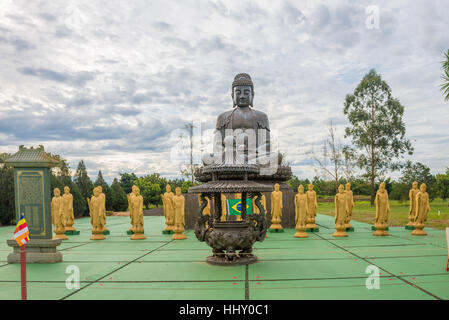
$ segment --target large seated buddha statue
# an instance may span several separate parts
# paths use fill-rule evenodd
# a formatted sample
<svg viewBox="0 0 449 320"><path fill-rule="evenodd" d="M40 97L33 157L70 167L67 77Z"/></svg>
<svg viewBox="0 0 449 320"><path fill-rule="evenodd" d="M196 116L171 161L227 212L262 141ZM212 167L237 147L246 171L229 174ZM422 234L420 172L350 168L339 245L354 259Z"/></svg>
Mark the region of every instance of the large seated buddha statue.
<svg viewBox="0 0 449 320"><path fill-rule="evenodd" d="M241 73L236 75L232 84L232 89L233 109L220 114L217 119L213 154L206 156L203 160L204 164L212 164L237 165L252 164L260 167L260 175L273 175L276 171L281 159L280 154L271 151L270 144L270 130L268 117L264 112L253 109L254 91L254 86L251 77L245 73Z"/></svg>

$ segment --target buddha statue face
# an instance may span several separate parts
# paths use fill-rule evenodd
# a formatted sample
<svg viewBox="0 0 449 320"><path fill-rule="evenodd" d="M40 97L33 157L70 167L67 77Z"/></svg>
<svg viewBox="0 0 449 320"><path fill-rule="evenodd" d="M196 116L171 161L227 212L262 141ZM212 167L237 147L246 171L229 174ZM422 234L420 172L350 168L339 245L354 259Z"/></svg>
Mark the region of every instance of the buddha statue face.
<svg viewBox="0 0 449 320"><path fill-rule="evenodd" d="M171 187L172 186L168 185L166 187L166 192L171 192Z"/></svg>
<svg viewBox="0 0 449 320"><path fill-rule="evenodd" d="M415 180L412 184L412 188L414 189L418 189L418 182L416 181Z"/></svg>
<svg viewBox="0 0 449 320"><path fill-rule="evenodd" d="M424 193L425 191L426 193L426 184L424 183L423 182L420 186L420 191Z"/></svg>
<svg viewBox="0 0 449 320"><path fill-rule="evenodd" d="M344 192L344 187L341 183L338 188L338 192L341 194L345 193Z"/></svg>
<svg viewBox="0 0 449 320"><path fill-rule="evenodd" d="M70 188L67 186L65 186L64 189L65 194L69 194L70 192Z"/></svg>
<svg viewBox="0 0 449 320"><path fill-rule="evenodd" d="M279 184L276 183L274 187L275 191L279 191L280 189L280 188Z"/></svg>
<svg viewBox="0 0 449 320"><path fill-rule="evenodd" d="M309 191L313 191L314 186L312 185L314 184L308 184L308 189Z"/></svg>
<svg viewBox="0 0 449 320"><path fill-rule="evenodd" d="M301 185L299 185L298 188L298 192L299 194L303 194L304 192L304 187Z"/></svg>
<svg viewBox="0 0 449 320"><path fill-rule="evenodd" d="M138 196L140 194L140 190L139 187L138 187L134 185L132 187L132 193L136 196Z"/></svg>
<svg viewBox="0 0 449 320"><path fill-rule="evenodd" d="M60 189L58 188L54 188L54 195L55 197L59 197L60 195Z"/></svg>
<svg viewBox="0 0 449 320"><path fill-rule="evenodd" d="M346 183L346 190L348 190L349 192L351 185L348 181L348 183Z"/></svg>
<svg viewBox="0 0 449 320"><path fill-rule="evenodd" d="M233 100L234 106L243 107L247 107L252 104L253 98L253 92L251 86L243 86L238 85L240 86L235 86L233 89Z"/></svg>
<svg viewBox="0 0 449 320"><path fill-rule="evenodd" d="M386 183L382 182L379 187L379 189L381 192L385 192L385 184Z"/></svg>
<svg viewBox="0 0 449 320"><path fill-rule="evenodd" d="M99 193L102 193L102 186L97 186L97 188L99 191Z"/></svg>
<svg viewBox="0 0 449 320"><path fill-rule="evenodd" d="M98 197L100 194L101 193L99 188L97 187L93 189L93 193L95 197Z"/></svg>
<svg viewBox="0 0 449 320"><path fill-rule="evenodd" d="M177 196L180 196L181 194L181 188L179 187L178 186L175 190Z"/></svg>

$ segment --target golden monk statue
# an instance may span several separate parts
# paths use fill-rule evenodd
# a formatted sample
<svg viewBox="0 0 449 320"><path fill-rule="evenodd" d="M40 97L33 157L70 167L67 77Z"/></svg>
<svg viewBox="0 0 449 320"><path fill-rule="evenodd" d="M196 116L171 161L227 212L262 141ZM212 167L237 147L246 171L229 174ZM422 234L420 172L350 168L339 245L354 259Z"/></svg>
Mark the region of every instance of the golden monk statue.
<svg viewBox="0 0 449 320"><path fill-rule="evenodd" d="M65 228L63 206L63 199L60 195L60 189L55 187L54 191L54 196L51 202L51 209L52 221L54 228L55 235L52 239L59 239L66 240L68 239L65 233Z"/></svg>
<svg viewBox="0 0 449 320"><path fill-rule="evenodd" d="M409 221L405 228L411 230L415 229L414 224L414 220L416 212L416 197L420 190L418 188L418 182L414 181L412 184L412 189L410 189L409 194L410 207L409 208Z"/></svg>
<svg viewBox="0 0 449 320"><path fill-rule="evenodd" d="M62 196L63 204L63 215L65 223L65 231L68 231L72 233L77 231L76 230L73 226L74 224L73 198L73 196L70 192L70 188L66 185L64 188L64 195Z"/></svg>
<svg viewBox="0 0 449 320"><path fill-rule="evenodd" d="M101 199L102 199L102 203L101 207L103 223L103 232L108 232L108 229L105 227L106 223L106 207L105 205L106 201L106 197L102 190L102 186L100 185L96 187L99 190Z"/></svg>
<svg viewBox="0 0 449 320"><path fill-rule="evenodd" d="M173 233L174 227L174 210L173 201L174 195L172 191L171 190L171 186L167 184L166 188L166 192L164 193L162 197L165 220L166 227L164 228L163 233Z"/></svg>
<svg viewBox="0 0 449 320"><path fill-rule="evenodd" d="M223 222L227 220L227 200L226 196L222 193L221 194L221 205L222 215L221 213L220 221Z"/></svg>
<svg viewBox="0 0 449 320"><path fill-rule="evenodd" d="M308 195L304 193L304 187L301 185L298 186L298 192L295 196L295 201L294 199L295 207L295 222L297 231L294 236L296 238L307 238L308 236L307 232L304 231L307 229L307 220L308 216L310 216L308 211L310 206L308 202Z"/></svg>
<svg viewBox="0 0 449 320"><path fill-rule="evenodd" d="M103 235L104 227L103 206L103 199L100 194L100 189L94 187L93 191L93 195L91 199L87 198L90 213L92 229L92 233L91 240L102 240L106 238L104 234Z"/></svg>
<svg viewBox="0 0 449 320"><path fill-rule="evenodd" d="M144 232L144 227L143 204L143 198L140 194L140 190L138 186L132 185L132 192L133 196L130 198L131 204L130 213L132 217L133 225L133 234L130 239L133 240L141 240L146 239Z"/></svg>
<svg viewBox="0 0 449 320"><path fill-rule="evenodd" d="M428 214L430 211L429 196L426 190L426 183L421 183L419 191L416 196L416 209L414 219L414 225L415 229L412 233L412 235L427 235L427 233L423 230L424 224L427 220Z"/></svg>
<svg viewBox="0 0 449 320"><path fill-rule="evenodd" d="M128 206L128 208L130 216L130 223L131 225L129 229L128 230L128 234L130 234L134 233L134 231L133 226L134 228L133 217L131 208L132 202L132 197L134 197L134 195L132 191L130 194L127 194Z"/></svg>
<svg viewBox="0 0 449 320"><path fill-rule="evenodd" d="M316 191L313 190L314 187L313 184L308 184L308 190L306 193L308 202L307 219L306 229L313 229L311 230L317 229L317 224L316 226L315 220L317 208L317 198Z"/></svg>
<svg viewBox="0 0 449 320"><path fill-rule="evenodd" d="M347 236L345 225L345 221L347 214L347 206L346 195L344 191L344 186L340 184L338 188L338 192L335 197L334 204L335 202L335 226L336 232L332 235L335 237L345 237Z"/></svg>
<svg viewBox="0 0 449 320"><path fill-rule="evenodd" d="M352 212L354 205L353 191L349 188L351 188L351 184L348 182L345 187L346 187L345 190L347 205L347 215L345 219L345 227L347 231L348 229L351 231L353 230L352 225L351 226L350 222L352 218Z"/></svg>
<svg viewBox="0 0 449 320"><path fill-rule="evenodd" d="M278 231L279 230L283 230L283 229L281 225L282 211L283 206L282 199L282 192L280 191L280 187L278 183L276 183L274 187L275 190L271 193L271 215L272 219L271 221L272 223L269 229Z"/></svg>
<svg viewBox="0 0 449 320"><path fill-rule="evenodd" d="M373 234L375 236L387 236L388 232L386 231L388 218L388 215L390 211L389 199L387 190L385 188L385 183L383 182L379 185L379 189L376 194L375 200L376 206L376 211L375 224L374 226L376 230Z"/></svg>
<svg viewBox="0 0 449 320"><path fill-rule="evenodd" d="M173 199L174 209L175 222L175 226L174 231L175 233L172 238L174 240L180 240L185 239L188 237L184 234L185 228L185 199L183 195L181 193L181 189L182 188L178 187L175 190L176 194Z"/></svg>

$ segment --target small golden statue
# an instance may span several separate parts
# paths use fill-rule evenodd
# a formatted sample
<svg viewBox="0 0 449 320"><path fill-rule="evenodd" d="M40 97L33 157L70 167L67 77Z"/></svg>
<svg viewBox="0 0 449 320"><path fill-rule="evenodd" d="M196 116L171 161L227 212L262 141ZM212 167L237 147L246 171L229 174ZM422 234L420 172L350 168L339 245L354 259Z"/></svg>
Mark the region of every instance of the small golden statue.
<svg viewBox="0 0 449 320"><path fill-rule="evenodd" d="M405 228L406 229L410 230L414 230L414 221L416 213L416 197L420 190L418 188L418 183L419 182L415 181L412 184L412 189L410 189L409 194L410 207L409 208L409 221Z"/></svg>
<svg viewBox="0 0 449 320"><path fill-rule="evenodd" d="M128 206L129 213L130 217L130 225L131 225L127 232L127 234L132 234L134 233L134 229L133 217L131 208L132 202L132 197L134 197L134 195L132 191L130 194L127 194Z"/></svg>
<svg viewBox="0 0 449 320"><path fill-rule="evenodd" d="M69 238L65 234L64 216L63 207L63 199L60 195L60 189L55 187L54 191L54 196L51 202L51 209L52 221L54 228L55 236L53 236L53 239L59 239L66 240Z"/></svg>
<svg viewBox="0 0 449 320"><path fill-rule="evenodd" d="M79 234L79 230L77 233L77 230L73 227L74 223L73 199L73 195L70 193L70 189L68 186L64 186L64 195L62 196L63 204L63 215L65 223L65 231L70 233L68 234Z"/></svg>
<svg viewBox="0 0 449 320"><path fill-rule="evenodd" d="M312 189L314 188L313 184L308 184L308 191L306 192L308 204L307 216L307 220L306 229L310 229L313 231L318 228L318 227L315 222L316 213L317 209L317 197L316 192Z"/></svg>
<svg viewBox="0 0 449 320"><path fill-rule="evenodd" d="M166 187L166 191L163 195L162 197L164 214L166 227L164 229L162 233L164 234L168 234L173 233L174 227L174 212L173 201L174 195L172 191L171 192L171 187L172 186L168 185Z"/></svg>
<svg viewBox="0 0 449 320"><path fill-rule="evenodd" d="M103 223L103 232L107 234L109 234L109 230L105 227L106 223L106 207L105 205L106 201L106 197L102 190L102 186L100 185L96 187L99 191L99 196L100 196L102 200L101 207Z"/></svg>
<svg viewBox="0 0 449 320"><path fill-rule="evenodd" d="M227 200L226 196L222 193L221 194L221 207L222 213L220 219L221 222L225 222L227 219Z"/></svg>
<svg viewBox="0 0 449 320"><path fill-rule="evenodd" d="M376 206L375 229L374 236L387 236L388 232L386 231L387 227L388 216L390 211L389 199L387 190L385 188L385 183L383 182L379 185L379 189L376 194L375 200Z"/></svg>
<svg viewBox="0 0 449 320"><path fill-rule="evenodd" d="M275 190L271 193L271 216L272 218L271 223L272 223L269 229L274 231L276 232L283 231L282 224L281 226L282 212L283 205L282 200L282 192L280 191L280 187L278 183L276 183L274 187Z"/></svg>
<svg viewBox="0 0 449 320"><path fill-rule="evenodd" d="M352 212L354 205L353 191L350 189L351 185L348 181L346 184L345 192L347 204L347 215L345 219L345 225L346 231L352 231L354 230L350 222L352 218Z"/></svg>
<svg viewBox="0 0 449 320"><path fill-rule="evenodd" d="M100 189L94 187L93 191L93 195L91 199L87 198L90 213L92 229L92 233L91 240L100 240L107 239L103 233L104 229L104 223L105 219L103 216L103 200L100 194Z"/></svg>
<svg viewBox="0 0 449 320"><path fill-rule="evenodd" d="M144 232L144 227L143 204L143 198L140 194L140 188L134 185L132 187L132 192L133 196L130 198L131 204L130 213L132 217L133 226L132 228L133 234L130 239L133 240L141 240L146 239Z"/></svg>
<svg viewBox="0 0 449 320"><path fill-rule="evenodd" d="M188 237L184 234L185 228L185 199L183 195L181 193L181 189L182 188L178 187L175 190L176 194L173 199L175 215L175 226L174 230L175 234L172 237L173 240L180 240L185 239Z"/></svg>
<svg viewBox="0 0 449 320"><path fill-rule="evenodd" d="M307 228L306 222L310 216L308 211L310 207L308 203L308 195L304 193L304 187L300 184L298 188L298 193L296 194L294 202L295 202L295 222L297 231L294 236L296 238L307 238L308 236L307 232L305 232Z"/></svg>
<svg viewBox="0 0 449 320"><path fill-rule="evenodd" d="M345 221L347 214L347 205L346 196L344 190L344 186L340 184L338 188L338 192L335 197L335 226L336 232L332 235L335 237L344 237L348 236L346 232L344 231L346 230L345 225Z"/></svg>
<svg viewBox="0 0 449 320"><path fill-rule="evenodd" d="M426 183L421 183L419 191L416 196L416 209L414 219L414 225L415 229L413 230L412 235L419 235L423 236L428 234L423 230L424 224L427 220L428 214L430 211L429 196L426 190Z"/></svg>

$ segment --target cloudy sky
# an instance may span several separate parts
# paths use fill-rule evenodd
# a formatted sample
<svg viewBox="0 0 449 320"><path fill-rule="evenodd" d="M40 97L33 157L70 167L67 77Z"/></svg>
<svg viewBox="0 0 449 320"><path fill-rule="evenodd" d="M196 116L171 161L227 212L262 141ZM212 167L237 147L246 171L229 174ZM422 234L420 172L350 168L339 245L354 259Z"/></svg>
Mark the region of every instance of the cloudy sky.
<svg viewBox="0 0 449 320"><path fill-rule="evenodd" d="M232 108L231 85L235 73L246 72L252 76L255 87L254 107L268 114L273 135L278 139L280 150L286 152L294 173L303 178L315 175L311 151L318 153L326 136L326 126L332 118L343 144L343 132L347 121L342 111L345 96L352 92L364 75L373 67L388 82L395 97L405 106L404 122L416 152L410 160L424 162L436 174L449 165L449 102L444 102L440 89L443 52L449 49L449 4L448 0L434 1L270 1L215 0L145 1L53 1L1 0L0 14L0 152L16 152L19 145L29 146L43 144L47 151L64 156L74 171L80 159L84 159L93 180L100 168L109 182L121 172L134 172L139 175L156 172L170 178L180 176L179 164L172 159L186 123L194 121L203 133L205 148L218 114ZM380 15L376 21L376 8L370 7L374 2Z"/></svg>

